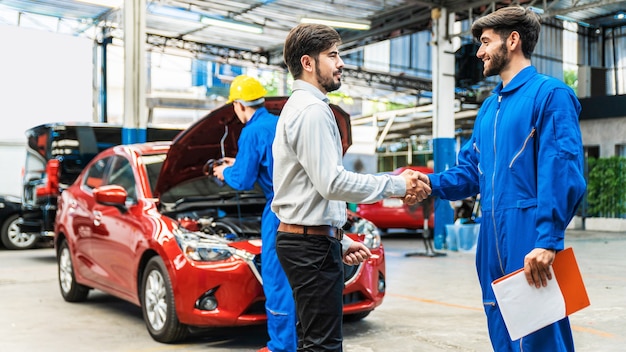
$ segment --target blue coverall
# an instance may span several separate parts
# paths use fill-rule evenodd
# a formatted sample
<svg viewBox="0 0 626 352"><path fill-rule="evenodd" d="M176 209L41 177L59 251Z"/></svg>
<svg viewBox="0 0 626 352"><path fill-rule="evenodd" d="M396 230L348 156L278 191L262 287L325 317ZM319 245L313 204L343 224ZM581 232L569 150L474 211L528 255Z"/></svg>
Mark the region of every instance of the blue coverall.
<svg viewBox="0 0 626 352"><path fill-rule="evenodd" d="M223 174L225 182L234 189L243 190L251 190L257 181L264 193L267 201L263 212L261 224L262 240L262 272L263 286L266 299L267 326L270 340L266 346L273 352L294 352L297 347L296 318L295 305L291 289L286 276L278 260L275 248L275 239L279 223L278 219L271 209L271 202L273 198L272 172L273 168L272 145L274 139L278 117L268 112L267 108L263 107L256 111L243 128L238 141L238 151L235 162L232 166L225 168Z"/></svg>
<svg viewBox="0 0 626 352"><path fill-rule="evenodd" d="M476 264L491 342L495 351L516 351L545 352L574 351L574 346L569 320L566 318L518 340L511 341L505 326L491 287L491 281L524 266L524 256L535 248L563 250L565 229L573 217L586 189L586 182L584 178L582 141L578 118L581 107L573 91L559 80L538 74L535 67L529 66L522 70L503 88L501 82L494 90L492 96L485 100L478 114L471 139L460 149L457 165L443 172L430 176L434 196L449 200L457 200L481 193L482 217L476 255Z"/></svg>

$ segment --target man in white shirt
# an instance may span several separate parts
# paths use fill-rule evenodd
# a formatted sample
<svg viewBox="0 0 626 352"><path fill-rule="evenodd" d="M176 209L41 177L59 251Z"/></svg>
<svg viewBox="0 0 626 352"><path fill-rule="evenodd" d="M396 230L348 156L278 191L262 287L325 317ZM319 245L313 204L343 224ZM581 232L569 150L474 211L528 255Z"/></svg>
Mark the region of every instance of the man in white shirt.
<svg viewBox="0 0 626 352"><path fill-rule="evenodd" d="M346 221L346 202L369 203L388 197L402 197L409 205L425 199L431 192L426 175L409 169L400 175L366 175L345 170L342 163L343 152L340 134L326 94L339 88L341 84L341 71L344 65L337 48L341 40L339 35L332 27L312 24L301 24L291 30L285 42L284 59L294 79L293 92L281 112L273 145L274 167L273 181L275 194L271 207L281 222L278 228L276 247L279 260L287 276L295 298L298 321L298 351L342 351L342 320L343 262L350 265L357 264L369 258L371 253L364 244L342 236L341 228Z"/></svg>

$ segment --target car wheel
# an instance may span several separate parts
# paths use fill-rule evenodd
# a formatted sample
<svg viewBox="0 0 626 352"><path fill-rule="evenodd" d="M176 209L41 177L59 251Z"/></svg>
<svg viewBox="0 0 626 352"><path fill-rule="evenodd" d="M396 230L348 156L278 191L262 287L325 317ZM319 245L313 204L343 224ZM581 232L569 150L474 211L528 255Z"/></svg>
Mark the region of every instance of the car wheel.
<svg viewBox="0 0 626 352"><path fill-rule="evenodd" d="M79 302L83 301L87 298L90 288L76 282L73 265L68 244L64 239L60 245L57 257L58 265L58 277L61 294L66 301L71 302Z"/></svg>
<svg viewBox="0 0 626 352"><path fill-rule="evenodd" d="M346 322L354 322L362 320L370 314L370 311L366 311L368 312L363 312L352 314L344 315L343 320Z"/></svg>
<svg viewBox="0 0 626 352"><path fill-rule="evenodd" d="M30 249L36 246L37 238L36 234L22 233L19 225L22 221L22 218L16 214L8 217L2 225L0 232L1 241L6 248L11 250Z"/></svg>
<svg viewBox="0 0 626 352"><path fill-rule="evenodd" d="M172 343L184 339L187 335L189 331L187 327L179 322L176 312L173 290L167 270L161 258L156 256L149 260L143 274L141 293L141 303L143 316L150 334L155 340L164 343Z"/></svg>

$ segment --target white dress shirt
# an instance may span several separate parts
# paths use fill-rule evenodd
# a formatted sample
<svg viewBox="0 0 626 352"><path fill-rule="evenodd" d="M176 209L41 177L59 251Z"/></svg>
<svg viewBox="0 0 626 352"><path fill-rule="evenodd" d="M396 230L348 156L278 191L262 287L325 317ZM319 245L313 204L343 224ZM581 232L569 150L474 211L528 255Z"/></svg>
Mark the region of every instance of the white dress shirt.
<svg viewBox="0 0 626 352"><path fill-rule="evenodd" d="M346 170L343 166L343 154L340 133L333 113L328 103L328 99L319 89L302 80L296 80L293 85L293 93L284 106L279 118L273 146L274 167L273 174L274 198L272 204L272 210L283 223L312 226L319 225L329 225L341 228L346 222L346 202L357 203L371 203L387 197L403 197L406 192L406 182L402 176L361 174ZM344 251L351 241L343 242Z"/></svg>

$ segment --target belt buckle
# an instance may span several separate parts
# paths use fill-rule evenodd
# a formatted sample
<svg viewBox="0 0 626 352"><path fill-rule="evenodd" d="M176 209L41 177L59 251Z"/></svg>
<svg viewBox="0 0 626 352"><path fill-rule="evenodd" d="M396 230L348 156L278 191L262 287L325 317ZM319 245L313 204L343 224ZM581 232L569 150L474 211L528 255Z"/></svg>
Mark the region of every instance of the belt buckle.
<svg viewBox="0 0 626 352"><path fill-rule="evenodd" d="M337 227L336 230L335 235L334 237L340 241L343 239L344 234L344 230L341 228Z"/></svg>

